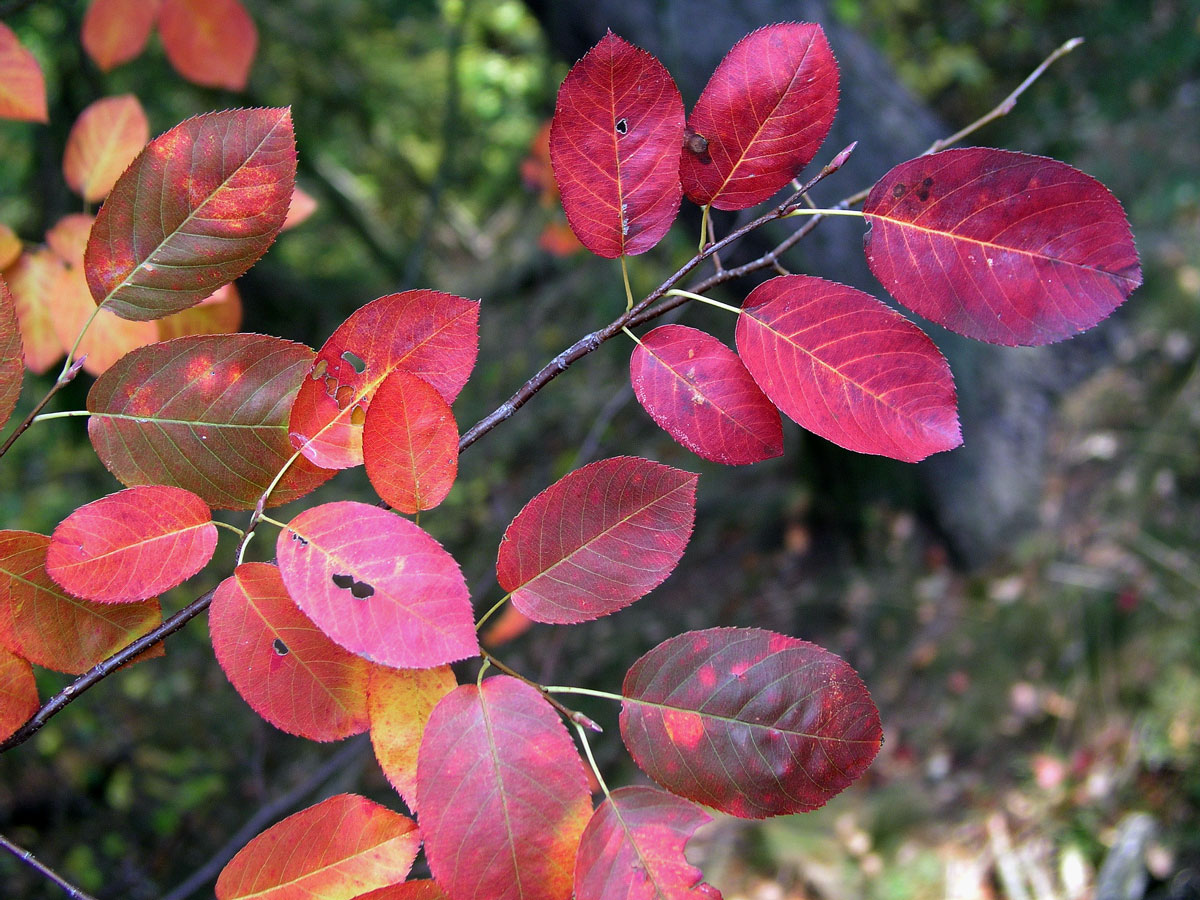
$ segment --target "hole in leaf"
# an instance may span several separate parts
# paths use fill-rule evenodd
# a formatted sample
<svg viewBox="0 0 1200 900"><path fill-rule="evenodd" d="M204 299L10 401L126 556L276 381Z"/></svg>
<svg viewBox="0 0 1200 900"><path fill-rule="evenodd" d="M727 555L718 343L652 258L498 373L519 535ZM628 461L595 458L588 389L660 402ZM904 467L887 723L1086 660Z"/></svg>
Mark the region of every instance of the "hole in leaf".
<svg viewBox="0 0 1200 900"><path fill-rule="evenodd" d="M357 426L363 425L365 421L365 412L361 404L357 404L351 411L351 424Z"/></svg>
<svg viewBox="0 0 1200 900"><path fill-rule="evenodd" d="M356 580L352 575L346 574L332 574L332 582L339 588L344 589L349 589L353 597L357 599L367 599L375 593L374 587L368 583Z"/></svg>
<svg viewBox="0 0 1200 900"><path fill-rule="evenodd" d="M615 128L618 134L623 135L627 134L628 130L628 124L626 118L619 118L615 124Z"/></svg>
<svg viewBox="0 0 1200 900"><path fill-rule="evenodd" d="M903 183L897 183L893 189L893 197L897 199L903 196L907 188Z"/></svg>
<svg viewBox="0 0 1200 900"><path fill-rule="evenodd" d="M365 361L361 357L348 350L343 352L341 358L349 364L354 370L356 374L361 374L365 371L366 365Z"/></svg>
<svg viewBox="0 0 1200 900"><path fill-rule="evenodd" d="M318 359L314 365L311 374L312 380L318 380L324 376L327 368L327 361L323 359Z"/></svg>
<svg viewBox="0 0 1200 900"><path fill-rule="evenodd" d="M299 543L302 546L307 546L309 542L298 533L292 531L291 538L292 540Z"/></svg>
<svg viewBox="0 0 1200 900"><path fill-rule="evenodd" d="M280 656L286 656L290 651L286 644L280 639L276 638L273 642L273 648L276 654Z"/></svg>
<svg viewBox="0 0 1200 900"><path fill-rule="evenodd" d="M354 389L348 385L343 385L337 389L334 398L339 409L345 409L354 395Z"/></svg>
<svg viewBox="0 0 1200 900"><path fill-rule="evenodd" d="M687 150L692 153L698 155L704 154L708 149L709 142L704 136L697 133L690 128L685 128L684 136L684 143Z"/></svg>

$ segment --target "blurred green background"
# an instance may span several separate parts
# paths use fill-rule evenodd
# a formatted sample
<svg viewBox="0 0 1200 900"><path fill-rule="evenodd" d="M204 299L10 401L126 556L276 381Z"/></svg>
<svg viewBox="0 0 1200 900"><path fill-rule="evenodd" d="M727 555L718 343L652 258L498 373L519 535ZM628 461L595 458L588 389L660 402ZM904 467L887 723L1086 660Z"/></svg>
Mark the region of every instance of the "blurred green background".
<svg viewBox="0 0 1200 900"><path fill-rule="evenodd" d="M903 467L857 462L790 428L786 456L743 472L701 463L657 431L627 390L627 349L614 342L573 368L466 455L453 493L421 523L454 551L483 609L499 596L491 574L500 532L526 500L561 474L593 458L632 452L702 472L696 539L672 580L628 612L574 629L536 628L503 650L504 658L537 678L616 690L626 666L652 644L686 628L755 623L814 641L846 657L862 674L882 711L888 742L868 777L817 813L755 825L723 819L693 843L698 861L727 898L1087 897L1134 811L1152 815L1157 834L1141 849L1152 897L1200 896L1200 374L1200 2L830 0L827 23L866 37L897 82L955 130L986 112L1065 39L1081 34L1087 43L1053 67L1007 116L972 140L1062 158L1104 181L1127 206L1147 281L1106 328L1111 352L1077 378L1046 419L1048 456L1029 526L981 565L963 568L921 485ZM31 243L79 203L61 180L62 149L73 118L97 96L133 91L146 106L155 135L194 113L240 105L293 105L300 157L299 183L321 206L241 281L248 329L318 344L358 305L404 287L430 287L484 299L480 364L454 410L463 429L494 408L550 357L624 308L619 271L611 261L546 252L538 237L562 216L520 174L568 65L560 34L543 28L530 3L457 0L245 0L261 39L248 91L234 95L188 85L169 68L156 37L141 58L104 76L84 57L78 38L85 3L9 2L0 14L37 56L48 78L51 124L0 123L0 219ZM242 704L214 661L202 620L170 639L167 657L125 670L89 692L28 743L0 758L0 830L99 898L173 897L258 811L297 790L275 818L334 790L356 789L400 809L367 752L311 744L273 730ZM0 465L2 524L48 533L75 505L118 488L92 455L79 419L37 425ZM681 225L658 249L631 262L635 291L644 293L691 254L693 231ZM586 707L607 729L597 753L618 782L638 777L616 738L615 709ZM61 895L8 857L0 857L0 895L32 899ZM163 600L175 610L230 568L226 547L208 572ZM346 472L305 503L370 493L361 472ZM688 318L730 339L729 321L689 309ZM58 409L80 408L88 385L80 382L55 401ZM43 697L65 685L65 677L39 671ZM21 412L40 397L47 383L29 379ZM838 196L866 185L837 182ZM251 550L269 556L270 535Z"/></svg>

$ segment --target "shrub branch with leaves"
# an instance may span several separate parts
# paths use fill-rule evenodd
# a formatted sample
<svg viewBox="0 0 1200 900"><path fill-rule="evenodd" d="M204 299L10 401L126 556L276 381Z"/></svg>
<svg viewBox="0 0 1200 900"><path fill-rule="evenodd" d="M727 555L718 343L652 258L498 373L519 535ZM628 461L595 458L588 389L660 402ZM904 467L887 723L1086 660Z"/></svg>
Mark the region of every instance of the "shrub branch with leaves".
<svg viewBox="0 0 1200 900"><path fill-rule="evenodd" d="M341 793L267 828L223 867L217 898L522 898L528 900L719 897L682 853L708 807L751 819L814 810L853 782L869 767L883 739L878 713L860 677L839 657L797 638L754 628L713 628L672 636L632 664L618 693L537 683L479 645L478 629L507 603L533 621L569 626L618 612L660 585L678 564L693 530L697 475L633 456L604 459L570 473L529 501L504 532L495 569L504 596L477 616L457 561L416 523L451 490L459 456L577 361L623 333L634 342L629 374L639 403L678 442L704 459L737 466L782 454L780 415L849 450L913 462L961 444L953 374L921 327L865 292L783 269L781 255L831 214L864 218L867 263L901 306L964 336L1005 345L1049 344L1097 325L1141 283L1138 259L1122 207L1102 185L1060 161L989 148L944 149L1008 108L1069 42L987 117L830 209L812 208L807 191L843 166L852 144L804 184L795 179L817 155L838 107L838 67L820 26L784 22L742 38L716 70L690 115L661 62L609 32L574 68L560 87L549 152L570 228L592 253L621 261L627 309L556 356L492 413L460 434L452 406L476 363L481 303L432 290L409 290L362 305L316 351L277 336L229 333L229 284L260 258L287 221L297 161L289 109L238 109L193 117L150 142L136 98L106 98L80 116L67 151L66 180L101 210L56 227L43 247L9 253L0 285L0 413L12 415L24 367L45 372L66 351L59 378L0 450L3 454L32 422L75 414L42 410L85 367L96 375L83 414L99 461L127 488L79 507L49 535L0 531L0 750L18 746L80 694L128 663L163 654L163 640L207 609L215 658L252 710L283 731L324 742L369 731L376 758L413 816ZM258 39L236 0L213 5L164 0L158 18L121 20L117 0L97 0L85 20L84 45L105 69L136 55L157 21L172 65L199 82L241 87ZM639 302L630 291L624 258L651 250L674 224L684 196L704 209L699 251ZM580 693L620 703L620 739L656 786L607 788L588 743L596 724L563 702ZM45 120L44 90L33 57L0 25L0 116ZM206 568L218 543L218 524L237 533L236 571L164 622L156 597ZM302 498L341 469L362 465L382 502L327 501L277 523L266 510ZM736 350L699 329L672 323L639 335L632 330L687 302L713 303L733 315ZM798 224L773 251L731 270L719 262L724 248L771 222L794 219ZM787 191L787 197L720 240L710 233L709 209L746 210ZM706 297L712 287L767 269L777 271L734 308ZM46 703L38 699L32 664L80 675ZM246 561L247 546L266 522L279 530L271 562ZM222 6L226 41L199 47L196 22ZM86 896L6 839L2 844L75 897ZM212 509L247 510L244 528L213 522ZM434 880L405 881L422 845ZM588 767L604 795L593 810Z"/></svg>

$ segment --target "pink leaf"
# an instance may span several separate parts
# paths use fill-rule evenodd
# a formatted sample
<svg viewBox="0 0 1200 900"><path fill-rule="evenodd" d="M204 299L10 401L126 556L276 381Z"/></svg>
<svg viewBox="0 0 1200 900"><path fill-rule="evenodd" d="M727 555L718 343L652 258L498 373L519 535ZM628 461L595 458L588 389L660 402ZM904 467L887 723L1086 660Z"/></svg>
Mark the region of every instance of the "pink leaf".
<svg viewBox="0 0 1200 900"><path fill-rule="evenodd" d="M696 475L636 457L619 457L593 463L569 474L531 500L508 527L500 546L496 571L502 589L511 592L514 606L534 621L564 624L578 623L607 615L633 603L666 579L677 564L690 537L694 521Z"/></svg>
<svg viewBox="0 0 1200 900"><path fill-rule="evenodd" d="M738 350L750 373L769 398L801 426L847 449L912 462L961 444L952 374L940 352L919 328L871 296L852 288L809 276L795 275L773 278L754 289L746 299L736 332Z"/></svg>
<svg viewBox="0 0 1200 900"><path fill-rule="evenodd" d="M1003 345L1041 345L1073 336L1103 320L1141 284L1141 270L1129 225L1119 202L1100 182L1059 161L1025 154L984 148L947 150L898 165L876 183L862 209L871 228L866 239L867 259L873 273L900 303L922 316L965 336Z"/></svg>
<svg viewBox="0 0 1200 900"><path fill-rule="evenodd" d="M43 123L48 122L46 94L44 79L39 65L33 55L23 46L10 28L0 22L0 119L22 120Z"/></svg>
<svg viewBox="0 0 1200 900"><path fill-rule="evenodd" d="M180 488L164 486L145 486L126 489L79 507L60 523L51 537L46 566L51 578L70 593L97 602L127 602L148 598L176 586L199 571L211 559L217 543L217 532L207 505L197 496Z"/></svg>
<svg viewBox="0 0 1200 900"><path fill-rule="evenodd" d="M435 540L410 521L378 507L350 500L316 506L301 513L278 535L277 554L285 585L303 612L339 645L372 661L398 668L429 668L476 655L478 650L469 595L458 564Z"/></svg>
<svg viewBox="0 0 1200 900"><path fill-rule="evenodd" d="M160 0L92 0L84 17L82 29L82 43L87 53L101 70L106 72L137 57L145 47L158 15Z"/></svg>
<svg viewBox="0 0 1200 900"><path fill-rule="evenodd" d="M158 23L163 44L168 60L178 73L191 82L205 86L240 91L245 88L257 49L257 30L253 21L239 0L162 0Z"/></svg>
<svg viewBox="0 0 1200 900"><path fill-rule="evenodd" d="M573 67L560 87L550 137L550 156L570 227L590 251L607 258L644 253L660 241L676 218L682 195L678 166L683 137L684 111L681 96L669 73L656 58L609 32Z"/></svg>
<svg viewBox="0 0 1200 900"><path fill-rule="evenodd" d="M838 68L822 29L816 24L784 23L763 27L739 41L718 66L689 116L681 170L684 193L696 203L726 210L745 209L769 198L789 182L814 157L830 128L838 105Z"/></svg>
<svg viewBox="0 0 1200 900"><path fill-rule="evenodd" d="M778 411L760 389L736 354L714 337L696 329L678 325L664 325L643 336L633 353L630 365L631 380L636 397L652 418L678 442L704 459L731 465L747 464L782 455L782 430Z"/></svg>

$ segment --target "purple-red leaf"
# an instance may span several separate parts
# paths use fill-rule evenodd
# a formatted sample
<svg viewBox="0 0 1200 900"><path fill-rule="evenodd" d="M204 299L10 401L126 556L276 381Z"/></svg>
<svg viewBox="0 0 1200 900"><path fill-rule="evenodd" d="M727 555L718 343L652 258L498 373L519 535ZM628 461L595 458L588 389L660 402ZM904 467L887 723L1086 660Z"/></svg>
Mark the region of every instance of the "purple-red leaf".
<svg viewBox="0 0 1200 900"><path fill-rule="evenodd" d="M687 122L687 138L680 168L684 193L696 203L727 210L745 209L767 199L790 181L813 158L830 129L838 104L838 66L820 25L785 22L761 28L739 41L721 62L702 93Z"/></svg>
<svg viewBox="0 0 1200 900"><path fill-rule="evenodd" d="M239 91L245 88L257 48L257 30L253 21L239 0L162 0L158 21L160 34L168 60L178 73L191 82L204 86Z"/></svg>
<svg viewBox="0 0 1200 900"><path fill-rule="evenodd" d="M0 22L0 118L45 123L48 119L45 83L40 67L32 54L23 46L10 28Z"/></svg>
<svg viewBox="0 0 1200 900"><path fill-rule="evenodd" d="M63 163L64 176L69 186L90 203L105 199L119 177L149 140L149 123L137 96L126 94L99 99L87 107L76 120L68 137Z"/></svg>
<svg viewBox="0 0 1200 900"><path fill-rule="evenodd" d="M21 392L24 368L21 335L14 300L4 280L0 277L0 429L6 423L14 410Z"/></svg>
<svg viewBox="0 0 1200 900"><path fill-rule="evenodd" d="M709 815L691 802L651 787L636 786L617 789L597 808L582 837L575 868L575 900L720 900L719 892L701 881L702 873L688 862L684 854L685 846L698 827L712 820Z"/></svg>
<svg viewBox="0 0 1200 900"><path fill-rule="evenodd" d="M912 462L961 444L953 379L949 367L931 340L916 326L872 296L850 287L809 276L793 275L773 278L754 289L746 299L736 330L737 349L755 381L782 411L803 427L847 449Z"/></svg>
<svg viewBox="0 0 1200 900"><path fill-rule="evenodd" d="M678 214L682 193L679 171L685 112L679 92L667 69L653 56L609 32L573 67L559 89L550 137L550 153L555 177L570 226L586 248L605 258L640 254L652 248L665 234Z"/></svg>
<svg viewBox="0 0 1200 900"><path fill-rule="evenodd" d="M458 462L458 430L451 408L436 389L423 379L398 366L382 381L371 399L362 432L362 445L366 474L379 496L396 510L410 514L433 508L444 500L456 478Z"/></svg>
<svg viewBox="0 0 1200 900"><path fill-rule="evenodd" d="M24 531L0 531L0 643L32 662L51 669L72 674L80 674L162 623L158 600L118 604L100 604L70 596L51 580L45 569L49 537ZM163 655L162 643L138 657L142 659Z"/></svg>
<svg viewBox="0 0 1200 900"><path fill-rule="evenodd" d="M583 765L557 714L535 689L509 676L495 676L477 685L462 685L441 700L431 715L419 753L417 788L426 855L434 876L450 897L475 897L490 900L568 900L572 890L572 871L580 838L592 809Z"/></svg>
<svg viewBox="0 0 1200 900"><path fill-rule="evenodd" d="M704 459L731 465L747 464L782 455L782 429L778 411L755 382L737 355L712 335L681 325L664 325L643 336L631 356L630 373L635 396L652 418L678 442Z"/></svg>
<svg viewBox="0 0 1200 900"><path fill-rule="evenodd" d="M420 841L416 824L408 818L358 795L340 793L289 817L256 836L228 863L219 876L215 891L217 900L351 900L376 889L402 881L412 866Z"/></svg>
<svg viewBox="0 0 1200 900"><path fill-rule="evenodd" d="M432 290L413 290L382 297L360 308L341 324L323 345L293 405L290 422L291 442L314 464L333 469L352 467L363 462L362 431L371 399L378 387L396 367L401 367L430 383L451 404L467 381L477 356L479 303Z"/></svg>
<svg viewBox="0 0 1200 900"><path fill-rule="evenodd" d="M440 700L458 685L452 671L448 666L425 669L393 669L380 666L371 666L366 698L373 749L384 775L413 812L417 812L416 782L419 747L432 710Z"/></svg>
<svg viewBox="0 0 1200 900"><path fill-rule="evenodd" d="M38 710L40 704L35 677L30 663L0 645L0 741L4 741Z"/></svg>
<svg viewBox="0 0 1200 900"><path fill-rule="evenodd" d="M153 140L121 175L97 217L86 252L86 273L94 301L124 318L139 320L156 319L192 306L244 273L264 254L284 223L294 185L296 156L290 109L274 108L215 112L191 118Z"/></svg>
<svg viewBox="0 0 1200 900"><path fill-rule="evenodd" d="M1141 271L1130 227L1119 202L1100 182L1060 161L1020 153L984 148L947 150L898 165L875 184L862 210L871 227L865 242L869 267L891 295L914 312L967 337L1004 345L1040 345L1070 337L1103 321L1142 281Z"/></svg>
<svg viewBox="0 0 1200 900"><path fill-rule="evenodd" d="M310 508L293 519L279 534L276 553L286 588L303 612L339 645L372 661L398 668L430 668L476 655L478 647L468 591L457 563L432 537L411 522L379 507L352 501L339 501Z"/></svg>
<svg viewBox="0 0 1200 900"><path fill-rule="evenodd" d="M70 593L97 602L127 602L145 599L175 587L200 570L211 559L217 543L217 530L208 507L200 497L180 488L165 486L141 486L120 491L80 507L60 523L52 535L45 566L52 579Z"/></svg>
<svg viewBox="0 0 1200 900"><path fill-rule="evenodd" d="M251 708L278 729L316 741L338 740L366 730L368 722L366 698L369 663L335 644L302 613L288 594L277 567L266 563L244 563L216 589L209 613L209 627L215 655L230 681Z"/></svg>
<svg viewBox="0 0 1200 900"><path fill-rule="evenodd" d="M655 647L636 662L625 676L620 726L623 739L639 766L671 792L736 816L754 818L808 811L821 806L859 777L874 758L883 740L878 713L857 673L839 657L807 642L760 629L717 628L681 634Z"/></svg>
<svg viewBox="0 0 1200 900"><path fill-rule="evenodd" d="M95 383L88 395L89 435L102 462L124 485L171 484L194 492L213 508L251 509L293 453L287 437L287 418L294 396L313 359L313 351L303 345L264 335L237 334L184 337L139 349L122 358ZM333 474L297 458L271 494L267 506L285 504L311 491Z"/></svg>
<svg viewBox="0 0 1200 900"><path fill-rule="evenodd" d="M106 72L137 57L145 47L158 15L160 0L92 0L84 17L82 29L82 43L87 53L101 70Z"/></svg>
<svg viewBox="0 0 1200 900"><path fill-rule="evenodd" d="M570 473L532 499L511 522L498 549L497 574L501 588L511 593L514 606L534 621L563 624L592 620L626 607L663 582L677 564L690 537L694 522L697 475L636 457L619 457L596 462Z"/></svg>

